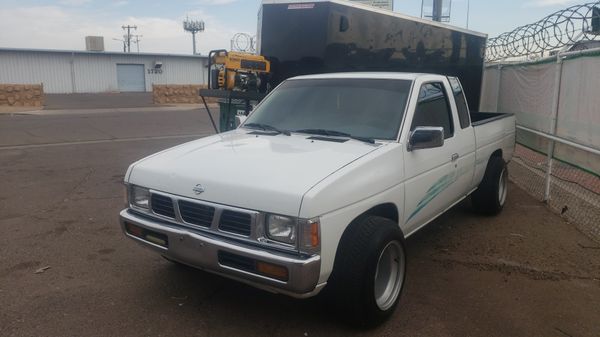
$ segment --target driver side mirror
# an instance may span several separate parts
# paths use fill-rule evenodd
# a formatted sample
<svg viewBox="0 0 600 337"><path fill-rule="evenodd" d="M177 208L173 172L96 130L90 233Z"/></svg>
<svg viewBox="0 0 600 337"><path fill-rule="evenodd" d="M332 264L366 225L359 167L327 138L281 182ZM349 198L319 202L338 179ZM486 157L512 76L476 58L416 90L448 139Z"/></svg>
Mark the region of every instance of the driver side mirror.
<svg viewBox="0 0 600 337"><path fill-rule="evenodd" d="M425 149L442 147L444 144L444 129L441 127L416 127L415 130L410 133L409 142L407 148L409 152L420 149Z"/></svg>

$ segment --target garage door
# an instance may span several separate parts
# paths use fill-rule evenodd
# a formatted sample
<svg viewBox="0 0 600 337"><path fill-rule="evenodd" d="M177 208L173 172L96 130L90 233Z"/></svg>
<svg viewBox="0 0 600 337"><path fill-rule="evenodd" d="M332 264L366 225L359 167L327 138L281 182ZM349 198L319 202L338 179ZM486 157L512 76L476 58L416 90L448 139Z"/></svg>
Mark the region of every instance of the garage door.
<svg viewBox="0 0 600 337"><path fill-rule="evenodd" d="M145 92L146 90L145 83L144 64L117 64L117 75L118 85L119 91L124 92Z"/></svg>

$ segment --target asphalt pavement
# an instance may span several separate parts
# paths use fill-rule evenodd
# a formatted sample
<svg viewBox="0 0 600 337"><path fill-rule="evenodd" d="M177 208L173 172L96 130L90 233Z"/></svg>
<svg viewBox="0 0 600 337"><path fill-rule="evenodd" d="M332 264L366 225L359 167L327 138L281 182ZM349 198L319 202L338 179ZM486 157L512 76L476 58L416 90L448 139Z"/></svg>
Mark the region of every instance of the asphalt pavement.
<svg viewBox="0 0 600 337"><path fill-rule="evenodd" d="M46 94L44 102L45 109L50 110L81 109L86 109L123 108L129 108L152 107L154 106L151 92L140 92L120 93L87 93L65 94Z"/></svg>
<svg viewBox="0 0 600 337"><path fill-rule="evenodd" d="M354 330L335 318L321 299L297 300L259 290L204 272L176 266L125 238L118 225L118 213L124 206L122 179L129 164L149 154L214 133L204 110L130 109L119 111L109 109L92 111L61 111L57 113L25 115L0 115L0 313L0 336L519 336L600 336L600 247L514 185L510 185L508 203L500 217L484 217L471 213L466 201L408 240L408 268L405 289L398 308L390 321L377 329L366 331Z"/></svg>

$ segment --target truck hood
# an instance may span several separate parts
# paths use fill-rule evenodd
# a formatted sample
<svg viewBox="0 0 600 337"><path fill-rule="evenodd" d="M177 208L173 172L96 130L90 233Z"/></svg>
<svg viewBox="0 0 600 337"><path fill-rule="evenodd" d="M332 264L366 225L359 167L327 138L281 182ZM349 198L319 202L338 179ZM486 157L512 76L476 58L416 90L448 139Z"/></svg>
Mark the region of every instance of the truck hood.
<svg viewBox="0 0 600 337"><path fill-rule="evenodd" d="M227 133L211 136L174 147L141 160L131 165L128 179L129 183L195 199L255 210L287 215L297 215L303 195L312 187L329 175L361 157L383 146L370 144L352 140L342 143L309 139L309 135L295 134L291 136L279 135L255 135L244 129L239 129ZM198 195L192 190L200 183L205 192Z"/></svg>

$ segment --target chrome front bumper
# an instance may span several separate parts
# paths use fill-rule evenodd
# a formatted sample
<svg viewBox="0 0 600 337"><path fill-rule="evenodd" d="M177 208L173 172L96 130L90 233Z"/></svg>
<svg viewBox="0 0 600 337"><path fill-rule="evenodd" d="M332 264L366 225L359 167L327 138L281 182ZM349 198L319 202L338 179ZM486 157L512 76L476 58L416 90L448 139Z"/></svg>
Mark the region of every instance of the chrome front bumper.
<svg viewBox="0 0 600 337"><path fill-rule="evenodd" d="M209 237L185 228L178 227L166 221L144 217L125 209L120 214L120 222L122 229L126 236L168 258L190 266L225 276L271 292L280 293L299 298L315 296L326 284L317 284L319 278L321 261L319 255L304 258L274 253L267 250L226 241L218 237ZM231 253L242 257L286 267L288 271L288 281L283 281L243 270L220 264L218 256L219 252ZM168 240L167 247L152 242L131 234L126 229L126 223L166 236Z"/></svg>

